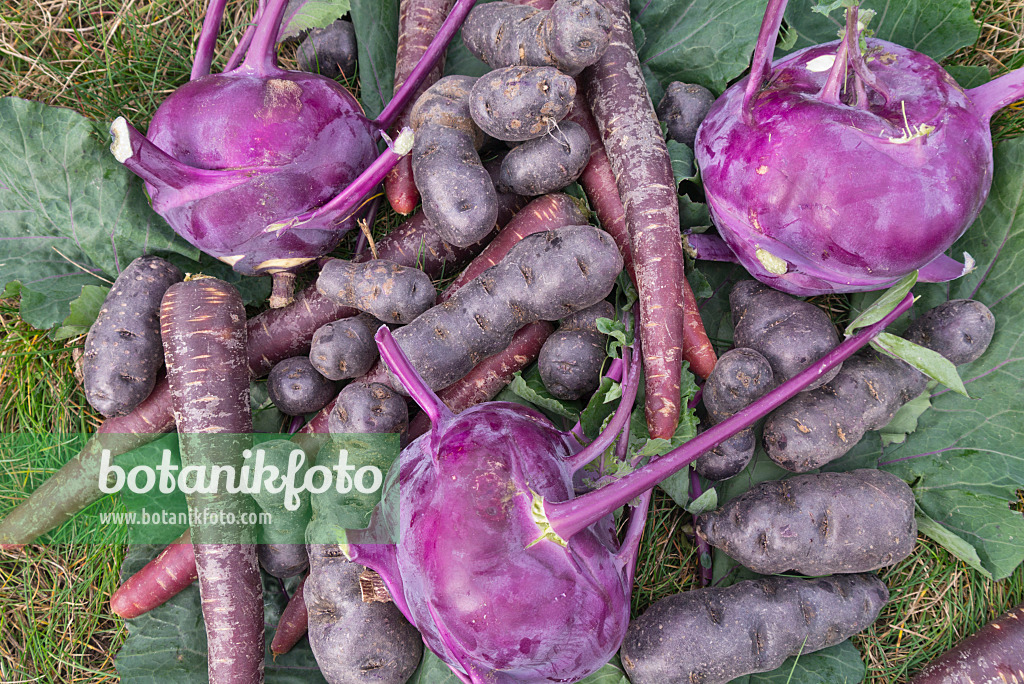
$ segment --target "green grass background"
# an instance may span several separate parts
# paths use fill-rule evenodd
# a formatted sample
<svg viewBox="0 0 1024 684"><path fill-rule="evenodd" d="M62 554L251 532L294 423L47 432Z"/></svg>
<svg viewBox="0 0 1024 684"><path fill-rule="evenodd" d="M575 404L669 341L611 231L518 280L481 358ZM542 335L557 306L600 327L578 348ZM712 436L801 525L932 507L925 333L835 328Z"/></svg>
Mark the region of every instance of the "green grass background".
<svg viewBox="0 0 1024 684"><path fill-rule="evenodd" d="M124 0L8 0L0 11L0 92L72 108L103 122L122 114L143 128L162 99L187 79L204 4L199 0ZM107 544L31 545L18 552L0 551L0 682L93 683L117 681L112 658L127 634L123 622L109 614L107 600L117 585L123 547L113 531ZM1011 606L1024 601L1024 566L1004 582L990 582L924 538L912 556L883 574L894 597L874 626L854 640L868 658L870 682L901 682L918 667ZM84 338L54 342L19 319L16 300L0 300L0 432L74 432L95 430L101 419L86 403L74 366ZM655 496L640 558L634 606L638 611L656 598L696 586L696 557L686 538L692 530L691 518L660 492ZM1024 64L1024 0L986 0L975 3L975 16L983 26L980 43L951 57L950 63L986 66L994 75ZM0 471L16 485L0 492L0 516L11 508L60 464L21 453L0 453ZM221 64L251 15L255 1L229 3L216 64ZM994 122L996 137L1011 137L1024 133L1024 111L1010 106ZM375 232L395 223L393 215L383 211Z"/></svg>

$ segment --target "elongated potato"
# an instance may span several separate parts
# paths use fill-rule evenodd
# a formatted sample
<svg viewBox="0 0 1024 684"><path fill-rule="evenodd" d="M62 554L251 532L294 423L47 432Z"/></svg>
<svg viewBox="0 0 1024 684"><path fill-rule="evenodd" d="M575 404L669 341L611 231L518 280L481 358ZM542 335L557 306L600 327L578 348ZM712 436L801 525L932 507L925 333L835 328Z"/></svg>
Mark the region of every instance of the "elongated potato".
<svg viewBox="0 0 1024 684"><path fill-rule="evenodd" d="M840 473L805 474L779 481L762 482L717 510L699 515L695 531L705 540L745 566L761 574L776 574L792 571L807 575L868 572L900 561L913 551L917 535L913 493L905 481L890 473L872 468Z"/></svg>
<svg viewBox="0 0 1024 684"><path fill-rule="evenodd" d="M87 400L96 410L109 417L126 415L147 398L154 388L158 373L164 362L159 323L159 308L164 292L173 284L182 280L184 276L178 268L159 257L145 256L136 259L123 270L116 280L86 338L83 360L84 387Z"/></svg>
<svg viewBox="0 0 1024 684"><path fill-rule="evenodd" d="M810 653L836 644L868 627L876 618L890 596L885 584L873 574L856 574L806 580L782 577L771 577L740 582L724 589L706 588L671 595L656 602L642 615L630 623L621 650L622 662L632 684L723 684L743 675L774 670L789 656Z"/></svg>

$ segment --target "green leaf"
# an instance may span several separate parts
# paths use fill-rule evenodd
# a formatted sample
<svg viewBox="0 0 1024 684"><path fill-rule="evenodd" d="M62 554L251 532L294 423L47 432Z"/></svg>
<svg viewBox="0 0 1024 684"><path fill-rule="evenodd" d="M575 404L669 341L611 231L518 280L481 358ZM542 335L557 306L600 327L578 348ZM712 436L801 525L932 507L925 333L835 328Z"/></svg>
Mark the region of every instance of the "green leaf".
<svg viewBox="0 0 1024 684"><path fill-rule="evenodd" d="M876 323L881 320L897 306L906 296L917 282L917 270L905 276L897 283L887 290L847 326L845 333L848 337L856 330Z"/></svg>
<svg viewBox="0 0 1024 684"><path fill-rule="evenodd" d="M129 636L114 660L121 684L194 684L208 681L207 642L201 607L198 583L194 583L163 605L137 618L126 621ZM287 654L273 658L269 646L287 599L281 590L279 580L263 573L265 628L265 684L325 684L307 640L303 639ZM133 574L161 550L161 546L133 544L128 548L121 570L122 580ZM285 582L290 593L294 591L299 578L293 578Z"/></svg>
<svg viewBox="0 0 1024 684"><path fill-rule="evenodd" d="M834 646L811 653L790 657L777 669L771 672L754 674L734 680L734 684L858 684L865 679L866 669L860 652L850 641L846 640Z"/></svg>
<svg viewBox="0 0 1024 684"><path fill-rule="evenodd" d="M712 222L707 204L695 201L685 194L680 194L678 200L680 219L680 226L682 230L697 233L703 233L712 226Z"/></svg>
<svg viewBox="0 0 1024 684"><path fill-rule="evenodd" d="M883 446L905 442L906 436L917 430L918 420L921 415L931 407L931 401L930 397L935 384L930 382L928 388L920 395L901 407L887 425L879 430Z"/></svg>
<svg viewBox="0 0 1024 684"><path fill-rule="evenodd" d="M690 147L669 138L666 143L672 167L674 177L677 184L685 180L694 180L696 177L696 168L694 162L694 153Z"/></svg>
<svg viewBox="0 0 1024 684"><path fill-rule="evenodd" d="M349 12L350 6L349 0L290 0L286 9L282 22L282 28L278 36L278 41L294 38L311 29L326 27Z"/></svg>
<svg viewBox="0 0 1024 684"><path fill-rule="evenodd" d="M977 66L971 66L949 65L944 68L957 82L962 88L967 89L973 88L988 82L992 79L987 67Z"/></svg>
<svg viewBox="0 0 1024 684"><path fill-rule="evenodd" d="M91 285L85 285L81 290L80 296L69 304L70 311L69 315L63 322L61 326L52 332L52 339L61 340L86 334L95 321L110 288Z"/></svg>
<svg viewBox="0 0 1024 684"><path fill-rule="evenodd" d="M715 510L718 506L718 496L715 488L710 488L702 493L698 498L685 506L685 508L691 515L696 516L708 511Z"/></svg>
<svg viewBox="0 0 1024 684"><path fill-rule="evenodd" d="M579 684L630 684L618 655L616 655L598 671L582 680Z"/></svg>
<svg viewBox="0 0 1024 684"><path fill-rule="evenodd" d="M462 680L453 673L450 667L427 648L424 648L424 653L419 667L409 680L407 684L462 684Z"/></svg>
<svg viewBox="0 0 1024 684"><path fill-rule="evenodd" d="M662 85L675 81L700 84L720 94L729 82L748 68L766 5L766 0L631 0L632 19L644 30L644 45L638 52L641 62Z"/></svg>
<svg viewBox="0 0 1024 684"><path fill-rule="evenodd" d="M358 72L360 87L360 99L367 117L373 119L379 115L385 104L392 99L397 48L399 5L398 0L351 0L350 16L357 38Z"/></svg>
<svg viewBox="0 0 1024 684"><path fill-rule="evenodd" d="M955 365L939 353L898 336L883 332L876 337L871 344L873 348L900 359L909 364L929 377L965 397L969 396L957 371Z"/></svg>
<svg viewBox="0 0 1024 684"><path fill-rule="evenodd" d="M580 416L580 421L583 432L590 440L597 437L604 422L614 411L617 405L612 397L615 391L621 397L621 385L608 377L602 377L600 384Z"/></svg>
<svg viewBox="0 0 1024 684"><path fill-rule="evenodd" d="M178 253L194 259L199 252L174 234L166 222L152 211L140 180L110 155L106 126L91 121L73 111L9 97L0 99L0 194L3 198L3 210L0 214L0 289L15 280L21 283L23 318L36 328L51 328L70 316L70 302L80 296L82 285L107 285L135 258L142 255Z"/></svg>
<svg viewBox="0 0 1024 684"><path fill-rule="evenodd" d="M918 511L916 518L919 533L923 534L941 545L952 554L966 563L987 578L992 578L991 573L985 569L975 548L955 533L939 524L922 512Z"/></svg>
<svg viewBox="0 0 1024 684"><path fill-rule="evenodd" d="M975 271L949 283L916 285L914 291L920 298L914 310L924 311L950 299L973 298L989 306L996 319L995 333L987 352L976 361L957 368L972 396L971 400L948 390L938 390L930 397L934 410L925 412L918 420L918 428L901 444L883 447L877 435L869 434L848 455L828 466L829 471L875 466L891 471L912 485L921 511L975 549L982 565L997 580L1007 577L1024 561L1024 517L1009 507L1024 486L1024 395L1019 378L1024 377L1024 271L1020 267L1020 254L1024 254L1024 139L1019 138L998 144L994 149L995 171L989 198L978 219L949 251L953 254L971 253L978 263Z"/></svg>
<svg viewBox="0 0 1024 684"><path fill-rule="evenodd" d="M977 41L980 29L974 20L970 0L864 0L858 3L862 10L874 10L877 14L871 25L874 31L874 37L901 45L940 60L961 48L972 45ZM828 16L812 11L818 0L793 0L787 5L786 20L798 37L793 49L799 49L812 45L836 40L838 30L846 24L843 12Z"/></svg>
<svg viewBox="0 0 1024 684"><path fill-rule="evenodd" d="M577 420L580 415L581 403L577 401L563 401L552 396L544 386L535 364L525 373L517 371L508 387L512 392L541 409L559 416L573 420Z"/></svg>

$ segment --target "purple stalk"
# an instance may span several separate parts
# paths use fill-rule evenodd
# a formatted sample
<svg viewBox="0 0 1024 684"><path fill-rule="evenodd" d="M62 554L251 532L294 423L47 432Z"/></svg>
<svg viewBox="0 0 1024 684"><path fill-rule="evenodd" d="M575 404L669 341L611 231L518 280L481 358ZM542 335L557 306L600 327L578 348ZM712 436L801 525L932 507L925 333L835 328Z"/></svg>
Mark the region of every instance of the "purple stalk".
<svg viewBox="0 0 1024 684"><path fill-rule="evenodd" d="M652 496L652 490L648 490L639 496L636 505L631 508L629 521L617 555L625 567L627 575L626 584L631 588L633 584L639 547L646 524L650 501Z"/></svg>
<svg viewBox="0 0 1024 684"><path fill-rule="evenodd" d="M976 111L986 120L990 119L998 110L1024 97L1024 66L1001 76L985 84L978 86L967 91L976 107Z"/></svg>
<svg viewBox="0 0 1024 684"><path fill-rule="evenodd" d="M450 421L455 416L452 412L414 369L404 353L395 341L389 329L383 324L374 335L382 358L387 365L389 371L395 375L405 390L430 419L434 432L440 426Z"/></svg>
<svg viewBox="0 0 1024 684"><path fill-rule="evenodd" d="M276 43L282 19L286 10L287 0L269 0L256 25L251 44L242 63L241 68L249 69L259 75L265 76L278 70Z"/></svg>
<svg viewBox="0 0 1024 684"><path fill-rule="evenodd" d="M393 143L389 144L388 148L339 194L319 207L284 221L271 224L266 228L266 232L278 232L291 229L302 229L305 223L319 219L329 214L334 214L339 217L338 224L351 212L357 209L364 197L374 190L402 157L410 151L413 145L413 133L411 128L405 127L400 133ZM323 224L319 222L313 227L317 230L323 230Z"/></svg>
<svg viewBox="0 0 1024 684"><path fill-rule="evenodd" d="M377 118L374 124L380 131L386 131L391 127L397 117L411 102L412 98L428 74L447 50L448 45L454 35L459 29L477 0L457 0L450 13L413 70L406 79L401 88L396 92Z"/></svg>
<svg viewBox="0 0 1024 684"><path fill-rule="evenodd" d="M868 108L867 95L865 85L882 95L887 106L891 100L891 95L887 87L881 83L875 74L867 65L860 49L859 32L859 19L854 22L857 34L856 40L852 43L855 47L849 52L850 63L855 73L859 78L857 82L858 92L858 107Z"/></svg>
<svg viewBox="0 0 1024 684"><path fill-rule="evenodd" d="M743 115L749 119L752 115L751 105L754 97L770 76L772 71L771 64L775 49L777 37L783 18L787 0L769 0L765 15L761 26L752 60L750 76L745 89L742 107Z"/></svg>
<svg viewBox="0 0 1024 684"><path fill-rule="evenodd" d="M256 27L264 11L264 0L259 0L253 21L247 27L229 58L223 70L225 72L234 70L242 61L252 41Z"/></svg>
<svg viewBox="0 0 1024 684"><path fill-rule="evenodd" d="M685 234L683 238L688 251L698 260L739 263L738 259L735 254L720 236L712 234Z"/></svg>
<svg viewBox="0 0 1024 684"><path fill-rule="evenodd" d="M623 363L629 362L629 369L627 379L622 388L622 395L611 420L607 426L595 440L571 457L565 460L572 473L578 471L604 452L614 441L623 427L628 425L638 391L639 381L639 369L642 355L638 353L633 354L630 361L630 351L628 347L623 347Z"/></svg>
<svg viewBox="0 0 1024 684"><path fill-rule="evenodd" d="M888 325L909 309L913 303L913 294L908 294L895 309L874 325L868 326L839 345L817 362L737 413L700 434L692 440L609 485L567 501L559 502L543 502L549 528L562 539L566 540L686 466L703 454L769 414L816 380L867 344Z"/></svg>
<svg viewBox="0 0 1024 684"><path fill-rule="evenodd" d="M624 365L621 359L617 358L612 360L607 371L605 373L605 377L611 378L614 382L620 382L622 377ZM581 444L586 438L582 430L581 423L578 421L570 431Z"/></svg>
<svg viewBox="0 0 1024 684"><path fill-rule="evenodd" d="M250 181L254 174L275 171L272 167L231 170L212 170L196 168L180 162L157 147L122 117L118 117L111 125L110 132L112 139L110 150L117 160L155 189L153 200L155 205L168 200L168 193L173 194L177 201L192 201Z"/></svg>
<svg viewBox="0 0 1024 684"><path fill-rule="evenodd" d="M227 0L209 0L197 44L195 56L189 80L194 80L210 74L211 66Z"/></svg>
<svg viewBox="0 0 1024 684"><path fill-rule="evenodd" d="M841 105L840 94L846 82L850 51L859 52L859 33L857 23L857 10L856 7L846 10L846 29L843 37L837 49L835 60L830 70L829 75L818 96L821 101L833 105ZM851 42L856 46L851 48Z"/></svg>
<svg viewBox="0 0 1024 684"><path fill-rule="evenodd" d="M703 539L699 535L695 535L699 556L699 575L702 586L708 586L711 582L713 578L713 570L710 566L706 567L703 562L705 555L711 559L712 550L709 544ZM690 486L690 494L691 500L695 500L703 494L698 475L694 469L690 466L689 470Z"/></svg>

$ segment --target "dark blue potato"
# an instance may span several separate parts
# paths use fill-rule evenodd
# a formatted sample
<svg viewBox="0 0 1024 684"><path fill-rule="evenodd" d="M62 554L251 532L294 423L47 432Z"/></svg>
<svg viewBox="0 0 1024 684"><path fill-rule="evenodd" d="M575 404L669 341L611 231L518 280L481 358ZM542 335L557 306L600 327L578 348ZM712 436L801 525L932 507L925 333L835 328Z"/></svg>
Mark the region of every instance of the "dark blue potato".
<svg viewBox="0 0 1024 684"><path fill-rule="evenodd" d="M356 316L342 319L327 324L318 329L313 336L309 358L315 369L325 377L335 381L360 377L370 370L379 355L374 336L381 323L369 314L362 313Z"/></svg>
<svg viewBox="0 0 1024 684"><path fill-rule="evenodd" d="M559 190L579 178L590 159L591 147L589 135L580 125L569 121L563 121L545 135L523 143L509 152L502 163L497 189L527 196L541 195Z"/></svg>
<svg viewBox="0 0 1024 684"><path fill-rule="evenodd" d="M401 325L409 323L435 303L436 291L429 276L419 269L402 266L390 261L379 259L356 263L340 259L330 259L322 268L316 285L319 292L336 304L359 309L386 323Z"/></svg>
<svg viewBox="0 0 1024 684"><path fill-rule="evenodd" d="M701 123L708 113L715 99L713 93L703 86L675 81L669 84L664 96L657 107L657 114L660 121L667 125L668 138L693 147L697 131Z"/></svg>
<svg viewBox="0 0 1024 684"><path fill-rule="evenodd" d="M296 60L303 71L320 74L329 78L336 78L341 75L350 80L355 74L357 52L356 47L356 38L352 23L346 20L337 20L327 27L314 29L310 33L300 45L296 52Z"/></svg>
<svg viewBox="0 0 1024 684"><path fill-rule="evenodd" d="M469 112L477 126L486 134L503 141L527 141L541 136L552 130L568 113L572 106L577 90L575 79L552 67L511 66L497 69L477 79L471 90L469 98Z"/></svg>
<svg viewBox="0 0 1024 684"><path fill-rule="evenodd" d="M284 414L295 416L318 411L329 403L336 394L336 384L323 376L314 368L307 356L297 356L280 362L270 371L267 388L269 395L275 406Z"/></svg>
<svg viewBox="0 0 1024 684"><path fill-rule="evenodd" d="M126 415L147 398L154 388L159 370L165 364L160 330L159 311L163 294L172 284L182 281L184 276L178 268L159 257L144 256L136 259L123 270L116 280L86 338L83 360L83 372L86 397L91 406L108 417Z"/></svg>
<svg viewBox="0 0 1024 684"><path fill-rule="evenodd" d="M630 623L620 652L623 665L632 684L725 684L742 675L775 670L788 656L814 652L841 642L871 625L890 596L886 585L873 574L855 574L804 580L784 577L770 577L740 582L726 588L704 588L668 596L652 604L644 614Z"/></svg>
<svg viewBox="0 0 1024 684"><path fill-rule="evenodd" d="M404 433L408 427L408 411L405 399L391 388L383 384L356 382L348 385L339 393L334 408L328 418L328 429L332 434L369 433Z"/></svg>
<svg viewBox="0 0 1024 684"><path fill-rule="evenodd" d="M609 302L603 300L595 305L562 319L559 324L559 329L547 339L541 349L538 360L538 367L543 384L553 396L565 400L574 400L596 390L600 382L600 374L603 363L606 358L606 336L598 330L596 323L598 318L614 319L614 308Z"/></svg>

